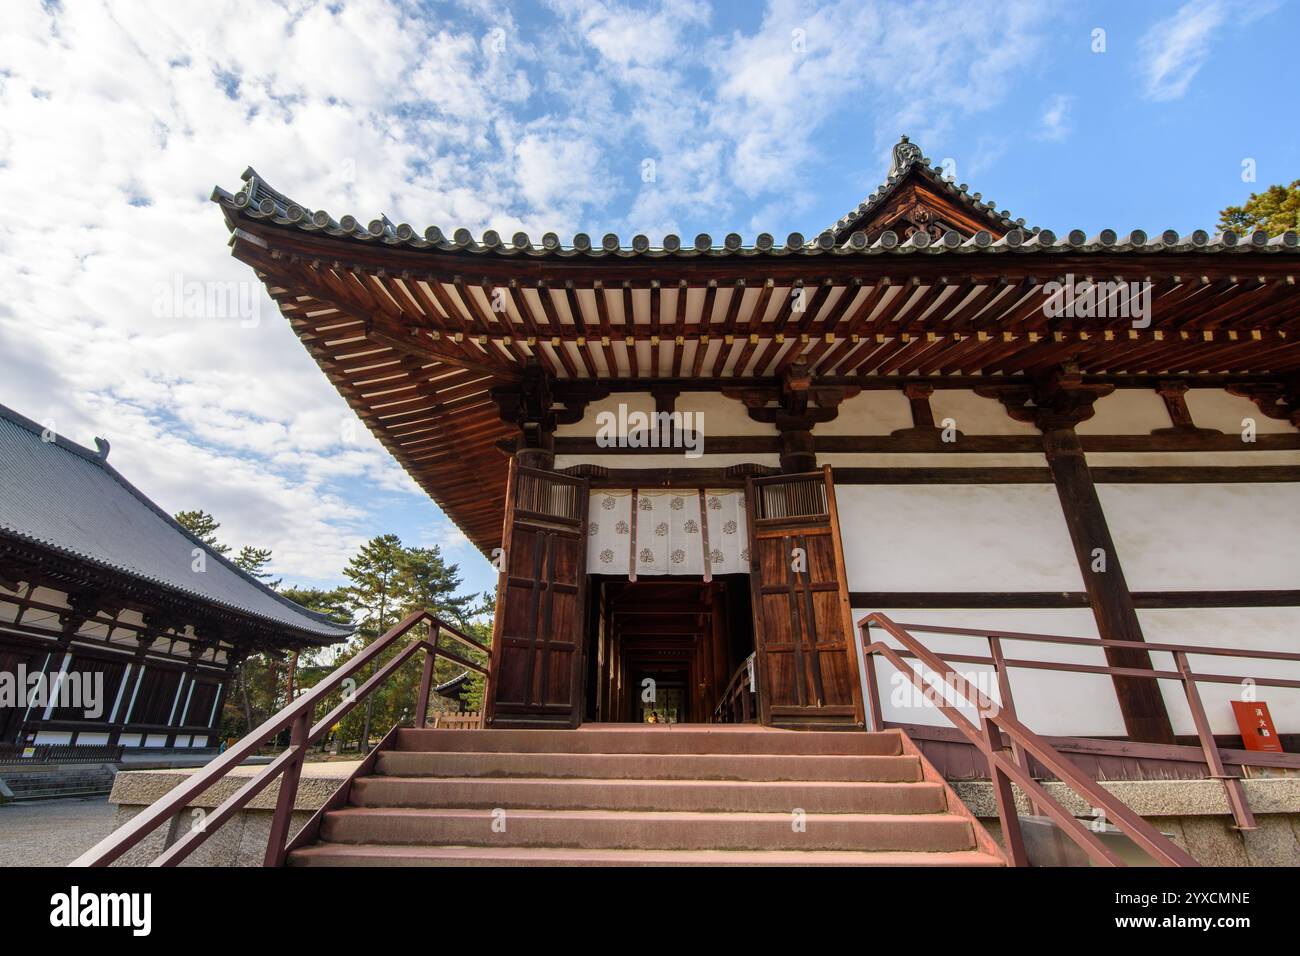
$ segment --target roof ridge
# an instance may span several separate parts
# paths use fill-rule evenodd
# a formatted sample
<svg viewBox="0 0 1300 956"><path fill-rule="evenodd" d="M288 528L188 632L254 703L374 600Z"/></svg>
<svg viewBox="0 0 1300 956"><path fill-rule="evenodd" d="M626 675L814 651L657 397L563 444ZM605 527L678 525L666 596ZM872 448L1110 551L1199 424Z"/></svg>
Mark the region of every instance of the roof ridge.
<svg viewBox="0 0 1300 956"><path fill-rule="evenodd" d="M245 172L245 186L235 194L215 186L210 199L222 207L230 231L259 243L263 240L239 228L242 218L336 239L469 257L485 255L530 258L693 258L932 254L1071 253L1121 253L1144 254L1193 252L1274 254L1300 252L1300 237L1294 230L1272 238L1261 230L1244 237L1229 229L1213 234L1199 228L1184 235L1170 228L1150 234L1139 228L1123 234L1105 228L1091 238L1076 228L1059 238L1055 233L993 211L995 204L947 180L921 156L905 168L925 169L924 175L937 186L984 217L992 217L1006 233L1000 240L984 229L966 242L957 231L935 240L922 231L905 240L889 229L871 243L860 230L844 236L847 226L878 204L902 179L896 176L833 227L807 240L801 232L791 232L782 245L770 233L759 233L753 245L748 247L739 233L728 233L720 246L709 233L701 233L688 245L677 234L668 234L656 248L644 234L635 235L630 246L624 246L616 233L608 233L597 242L587 233L577 233L566 247L554 231L543 234L540 247L522 230L507 240L496 230L486 229L480 242L463 226L449 236L435 224L420 233L408 223L394 224L384 215L364 226L351 214L336 220L325 210L312 211L268 186L251 168Z"/></svg>
<svg viewBox="0 0 1300 956"><path fill-rule="evenodd" d="M96 465L174 530L179 532L237 575L286 607L318 623L329 625L349 634L355 629L336 623L326 614L304 607L289 599L240 567L193 534L130 482L100 454L65 437L55 429L49 429L0 402L0 416L32 433L48 444L53 444ZM194 591L192 593L214 603L226 603ZM244 613L261 616L245 608ZM47 430L52 436L52 440L45 438Z"/></svg>
<svg viewBox="0 0 1300 956"><path fill-rule="evenodd" d="M984 201L981 193L970 193L968 185L964 183L959 185L947 177L941 166L932 165L930 159L924 156L920 147L903 134L892 149L890 168L885 181L855 207L838 220L827 230L838 236L854 222L873 210L899 186L909 172L914 168L934 184L959 201L984 215L992 218L1008 230L1019 229L1031 235L1040 231L1039 227L1027 227L1024 218L1013 218L1009 210L998 211L993 201Z"/></svg>

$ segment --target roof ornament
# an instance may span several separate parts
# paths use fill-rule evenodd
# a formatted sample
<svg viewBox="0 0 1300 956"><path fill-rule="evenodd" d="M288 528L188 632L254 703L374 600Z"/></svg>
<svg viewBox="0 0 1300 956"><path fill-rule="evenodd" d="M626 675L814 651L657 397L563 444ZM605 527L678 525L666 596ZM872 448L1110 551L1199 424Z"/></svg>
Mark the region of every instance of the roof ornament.
<svg viewBox="0 0 1300 956"><path fill-rule="evenodd" d="M107 461L111 447L108 439L96 436L94 439L97 451L97 457L102 461Z"/></svg>
<svg viewBox="0 0 1300 956"><path fill-rule="evenodd" d="M899 142L893 146L892 159L889 175L893 177L900 174L914 163L922 159L921 149L915 144L911 143L907 135L902 135Z"/></svg>

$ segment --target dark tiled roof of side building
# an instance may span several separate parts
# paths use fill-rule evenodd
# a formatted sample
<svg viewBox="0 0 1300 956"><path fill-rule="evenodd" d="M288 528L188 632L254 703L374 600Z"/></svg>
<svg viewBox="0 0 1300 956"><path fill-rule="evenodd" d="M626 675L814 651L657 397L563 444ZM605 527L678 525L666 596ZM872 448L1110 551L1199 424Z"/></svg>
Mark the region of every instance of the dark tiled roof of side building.
<svg viewBox="0 0 1300 956"><path fill-rule="evenodd" d="M297 605L242 570L197 539L111 467L103 455L58 436L45 434L43 427L0 404L0 532L61 553L260 620L324 643L343 640L352 629L335 624L323 615ZM208 552L203 573L191 570L196 546Z"/></svg>

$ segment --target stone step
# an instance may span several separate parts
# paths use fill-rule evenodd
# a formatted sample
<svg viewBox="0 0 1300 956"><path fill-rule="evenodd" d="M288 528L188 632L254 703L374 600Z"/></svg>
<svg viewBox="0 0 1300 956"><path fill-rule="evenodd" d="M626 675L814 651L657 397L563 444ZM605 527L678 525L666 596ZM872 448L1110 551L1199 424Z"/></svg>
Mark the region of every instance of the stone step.
<svg viewBox="0 0 1300 956"><path fill-rule="evenodd" d="M0 775L16 800L29 799L42 799L55 796L83 795L105 793L111 790L117 769L112 765L86 764L50 764L32 768L18 767L0 767Z"/></svg>
<svg viewBox="0 0 1300 956"><path fill-rule="evenodd" d="M504 816L482 809L362 808L345 808L325 814L320 837L325 843L537 847L562 847L584 849L721 850L822 850L946 852L975 849L974 835L966 818L952 814L772 813L576 810L510 810ZM493 830L503 820L505 832Z"/></svg>
<svg viewBox="0 0 1300 956"><path fill-rule="evenodd" d="M644 724L591 725L575 730L491 730L401 729L394 750L406 752L487 752L601 754L699 754L834 755L900 755L902 742L898 731L871 733L856 731L793 731L749 726L665 725L650 727Z"/></svg>
<svg viewBox="0 0 1300 956"><path fill-rule="evenodd" d="M376 771L379 775L405 777L516 777L693 780L914 782L922 780L920 764L915 756L723 754L617 754L482 752L422 752L388 751L377 754Z"/></svg>
<svg viewBox="0 0 1300 956"><path fill-rule="evenodd" d="M939 783L846 782L840 781L730 781L514 777L510 778L461 777L445 778L376 776L359 778L353 785L349 802L356 807L374 807L550 809L577 809L750 812L788 812L797 807L811 813L850 813L926 814L946 811L945 790Z"/></svg>
<svg viewBox="0 0 1300 956"><path fill-rule="evenodd" d="M1005 865L997 857L975 850L939 852L885 851L581 849L553 847L491 847L316 844L290 853L287 865L356 867L365 866L426 866L433 867L506 866L527 867L560 866L864 866L962 866L995 867Z"/></svg>

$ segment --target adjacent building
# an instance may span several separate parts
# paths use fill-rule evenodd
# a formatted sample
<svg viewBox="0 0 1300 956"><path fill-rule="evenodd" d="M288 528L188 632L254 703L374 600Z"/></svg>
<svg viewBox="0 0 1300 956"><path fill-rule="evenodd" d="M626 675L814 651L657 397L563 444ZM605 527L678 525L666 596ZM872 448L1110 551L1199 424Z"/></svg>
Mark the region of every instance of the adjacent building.
<svg viewBox="0 0 1300 956"><path fill-rule="evenodd" d="M109 442L96 438L96 450L87 449L0 405L0 755L8 759L115 759L124 750L199 749L216 747L220 716L233 668L249 653L278 654L343 641L351 631L291 602L190 534L108 464Z"/></svg>

